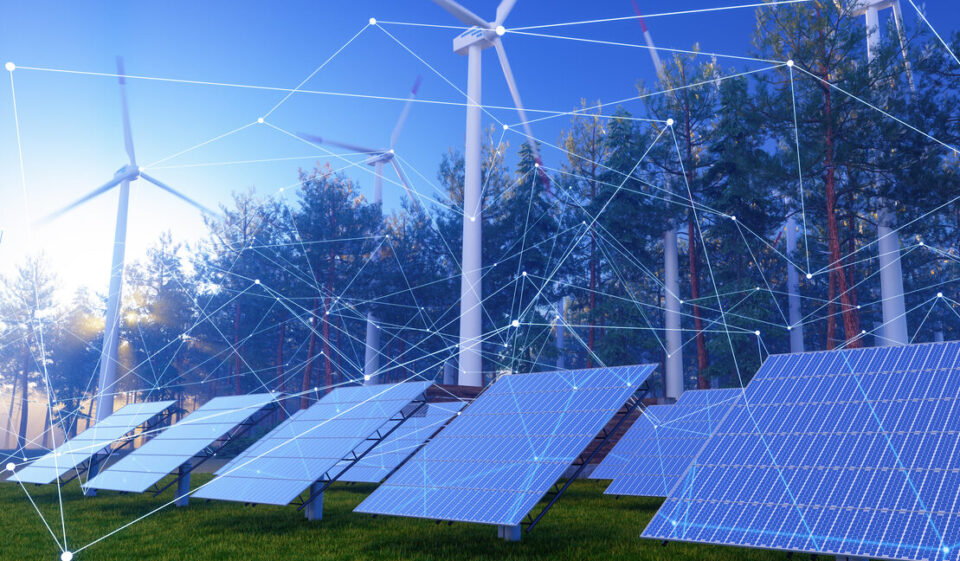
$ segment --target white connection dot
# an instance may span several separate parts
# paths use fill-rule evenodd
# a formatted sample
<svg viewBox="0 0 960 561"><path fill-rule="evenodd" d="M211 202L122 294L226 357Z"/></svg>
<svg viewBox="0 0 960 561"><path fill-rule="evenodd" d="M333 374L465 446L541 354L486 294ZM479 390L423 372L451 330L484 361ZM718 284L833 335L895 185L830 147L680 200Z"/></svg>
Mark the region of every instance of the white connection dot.
<svg viewBox="0 0 960 561"><path fill-rule="evenodd" d="M813 275L809 273L807 273L806 276L807 279L812 279Z"/></svg>
<svg viewBox="0 0 960 561"><path fill-rule="evenodd" d="M788 60L787 63L786 63L788 67L792 67L794 65L794 61L792 59Z"/></svg>
<svg viewBox="0 0 960 561"><path fill-rule="evenodd" d="M731 220L736 221L737 219L735 215L731 215Z"/></svg>
<svg viewBox="0 0 960 561"><path fill-rule="evenodd" d="M674 526L678 525L677 524L677 522L675 521L671 521L671 525Z"/></svg>
<svg viewBox="0 0 960 561"><path fill-rule="evenodd" d="M924 246L924 242L922 241L920 241L919 244L919 246L922 246L920 247Z"/></svg>
<svg viewBox="0 0 960 561"><path fill-rule="evenodd" d="M259 124L263 124L264 123L264 119L261 117L257 119L257 121Z"/></svg>
<svg viewBox="0 0 960 561"><path fill-rule="evenodd" d="M471 222L475 222L476 218L473 216L471 216L470 219Z"/></svg>
<svg viewBox="0 0 960 561"><path fill-rule="evenodd" d="M16 467L16 465L12 462L10 462L5 465L7 471L14 472Z"/></svg>
<svg viewBox="0 0 960 561"><path fill-rule="evenodd" d="M498 36L503 36L506 32L506 28L502 25L498 25L495 29L495 31Z"/></svg>
<svg viewBox="0 0 960 561"><path fill-rule="evenodd" d="M860 333L865 335L867 333L865 329L861 331L862 332Z"/></svg>
<svg viewBox="0 0 960 561"><path fill-rule="evenodd" d="M950 549L951 548L944 546L942 549L945 554L949 553Z"/></svg>
<svg viewBox="0 0 960 561"><path fill-rule="evenodd" d="M367 381L371 378L370 377L369 375L364 375L364 380Z"/></svg>
<svg viewBox="0 0 960 561"><path fill-rule="evenodd" d="M514 327L519 327L520 323L518 320L514 319L513 321L512 319L511 325Z"/></svg>
<svg viewBox="0 0 960 561"><path fill-rule="evenodd" d="M681 299L677 301L680 302L678 303L683 304L684 302L684 300Z"/></svg>
<svg viewBox="0 0 960 561"><path fill-rule="evenodd" d="M573 388L572 389L576 391L577 389L578 391L578 386L573 386Z"/></svg>
<svg viewBox="0 0 960 561"><path fill-rule="evenodd" d="M758 330L756 330L755 333L756 336L760 336L761 332Z"/></svg>
<svg viewBox="0 0 960 561"><path fill-rule="evenodd" d="M861 306L859 305L857 305L856 308L857 309L859 310L860 308L861 310Z"/></svg>
<svg viewBox="0 0 960 561"><path fill-rule="evenodd" d="M508 124L504 124L503 126L504 130L508 130L509 129L509 125Z"/></svg>
<svg viewBox="0 0 960 561"><path fill-rule="evenodd" d="M942 298L943 297L943 293L942 292L938 292L937 295L938 298Z"/></svg>
<svg viewBox="0 0 960 561"><path fill-rule="evenodd" d="M144 171L144 167L140 166L138 166L138 172L142 173Z"/></svg>
<svg viewBox="0 0 960 561"><path fill-rule="evenodd" d="M254 283L257 285L260 285L261 283L260 279L255 279Z"/></svg>
<svg viewBox="0 0 960 561"><path fill-rule="evenodd" d="M666 124L668 127L672 127L674 123L674 121L671 117L666 120Z"/></svg>
<svg viewBox="0 0 960 561"><path fill-rule="evenodd" d="M377 23L377 22L376 18L371 18L373 17L369 18L369 25L376 25Z"/></svg>
<svg viewBox="0 0 960 561"><path fill-rule="evenodd" d="M786 326L786 328L788 331L793 329L791 325L787 325L789 326Z"/></svg>
<svg viewBox="0 0 960 561"><path fill-rule="evenodd" d="M526 277L527 276L527 272L525 271L523 271L522 274L522 276Z"/></svg>
<svg viewBox="0 0 960 561"><path fill-rule="evenodd" d="M540 168L540 164L539 163L535 163L535 168L539 169Z"/></svg>
<svg viewBox="0 0 960 561"><path fill-rule="evenodd" d="M6 70L11 72L15 70L16 66L13 62L8 62L4 65Z"/></svg>
<svg viewBox="0 0 960 561"><path fill-rule="evenodd" d="M64 551L60 556L61 561L72 561L73 557L73 553L69 551Z"/></svg>
<svg viewBox="0 0 960 561"><path fill-rule="evenodd" d="M458 411L457 413L456 411L456 415L459 416L461 415L461 412Z"/></svg>

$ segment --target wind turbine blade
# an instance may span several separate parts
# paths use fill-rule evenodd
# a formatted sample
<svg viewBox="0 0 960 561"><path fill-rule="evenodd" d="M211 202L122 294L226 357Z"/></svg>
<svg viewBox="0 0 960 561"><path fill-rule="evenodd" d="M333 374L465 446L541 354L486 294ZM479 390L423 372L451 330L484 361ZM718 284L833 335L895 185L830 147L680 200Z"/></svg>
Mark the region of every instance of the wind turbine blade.
<svg viewBox="0 0 960 561"><path fill-rule="evenodd" d="M901 8L899 0L892 2L892 9L894 17L896 29L901 48L901 52L904 62L909 85L912 93L916 93L915 83L913 77L911 64L909 60L906 45L906 40L903 28L903 22Z"/></svg>
<svg viewBox="0 0 960 561"><path fill-rule="evenodd" d="M494 27L502 25L515 5L517 0L502 0L498 6L496 12L496 18Z"/></svg>
<svg viewBox="0 0 960 561"><path fill-rule="evenodd" d="M146 174L141 172L140 177L173 195L198 209L203 212L212 216L217 215L213 211L204 206L183 194L169 186Z"/></svg>
<svg viewBox="0 0 960 561"><path fill-rule="evenodd" d="M470 26L477 26L485 29L490 27L490 24L469 10L452 0L434 0L434 2L462 22Z"/></svg>
<svg viewBox="0 0 960 561"><path fill-rule="evenodd" d="M656 73L659 80L663 81L664 75L663 66L658 53L653 42L651 34L646 26L641 14L636 0L632 0L632 3L643 32L646 44L655 68Z"/></svg>
<svg viewBox="0 0 960 561"><path fill-rule="evenodd" d="M123 58L118 56L116 60L117 66L118 81L120 86L124 139L125 146L129 159L130 166L136 166L136 161L131 128L128 110L128 105L126 91L126 82L124 69Z"/></svg>
<svg viewBox="0 0 960 561"><path fill-rule="evenodd" d="M545 172L542 168L542 161L538 150L536 141L532 134L514 77L504 48L501 41L497 39L494 44L505 78L526 135L528 139L528 144L534 157L535 161L539 166L540 174L546 182L546 185L549 190L549 180Z"/></svg>
<svg viewBox="0 0 960 561"><path fill-rule="evenodd" d="M394 148L414 100L416 98L417 92L422 80L421 76L417 76L416 80L406 103L391 135L390 142L390 149Z"/></svg>
<svg viewBox="0 0 960 561"><path fill-rule="evenodd" d="M399 177L408 196L410 198L414 205L420 205L416 197L414 197L413 193L403 172L395 158L390 160Z"/></svg>
<svg viewBox="0 0 960 561"><path fill-rule="evenodd" d="M46 224L64 214L92 199L108 191L123 181L124 177L118 176L84 196L70 204L36 221L36 224Z"/></svg>
<svg viewBox="0 0 960 561"><path fill-rule="evenodd" d="M331 140L323 137L301 133L297 133L297 136L302 139L317 144L325 144L338 147L349 150L353 152L365 154L381 154L386 152L386 150L369 148Z"/></svg>

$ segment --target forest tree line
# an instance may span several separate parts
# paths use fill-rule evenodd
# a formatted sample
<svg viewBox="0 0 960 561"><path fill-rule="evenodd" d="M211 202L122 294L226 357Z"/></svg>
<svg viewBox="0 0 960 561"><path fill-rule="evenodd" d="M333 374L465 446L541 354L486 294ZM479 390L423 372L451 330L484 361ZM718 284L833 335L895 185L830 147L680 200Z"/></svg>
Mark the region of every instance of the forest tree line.
<svg viewBox="0 0 960 561"><path fill-rule="evenodd" d="M548 182L536 169L529 144L512 147L489 132L483 147L484 371L487 380L501 373L546 370L557 365L556 316L566 325L562 363L568 368L664 361L664 228L678 229L686 387L740 386L768 354L789 351L786 280L788 267L799 268L805 348L813 350L883 344L875 329L882 322L876 245L878 216L888 208L899 231L908 324L915 342L957 338L960 333L960 293L957 289L960 214L957 146L960 142L960 68L935 37L923 29L911 30L905 42L909 73L893 28L881 30L885 39L873 64L866 64L864 22L828 2L812 2L784 10L758 10L752 57L770 62L733 67L710 55L669 55L657 84L638 83L639 102L608 108L598 101L582 101L553 149L546 149ZM206 239L186 245L167 234L126 271L118 374L122 389L145 399L205 400L214 395L270 390L299 394L303 406L326 387L363 379L365 316L372 309L381 322L382 381L403 380L415 375L442 379L443 366L457 355L464 157L453 149L443 156L437 174L438 200L408 201L388 214L365 198L360 184L324 165L302 172L295 201L239 192L209 224ZM70 433L84 427L95 388L103 330L104 297L81 288L67 304L58 300L56 275L38 255L3 280L0 331L0 376L13 393L7 422L24 444L31 386L46 394ZM792 216L801 229L796 247L787 248L784 226ZM960 53L960 32L948 43Z"/></svg>

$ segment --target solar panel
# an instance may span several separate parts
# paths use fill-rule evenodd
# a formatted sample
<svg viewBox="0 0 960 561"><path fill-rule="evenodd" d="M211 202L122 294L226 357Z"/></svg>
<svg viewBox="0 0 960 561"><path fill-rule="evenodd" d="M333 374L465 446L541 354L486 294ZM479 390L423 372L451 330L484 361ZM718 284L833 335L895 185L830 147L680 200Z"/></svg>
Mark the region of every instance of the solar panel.
<svg viewBox="0 0 960 561"><path fill-rule="evenodd" d="M424 415L413 415L339 478L341 481L379 483L431 437L444 427L448 421L464 408L466 402L445 402L426 405Z"/></svg>
<svg viewBox="0 0 960 561"><path fill-rule="evenodd" d="M957 453L960 442L960 342L771 356L745 389L744 400L733 407L643 533L644 537L884 559L943 560L960 558L960 457Z"/></svg>
<svg viewBox="0 0 960 561"><path fill-rule="evenodd" d="M143 492L183 464L199 454L256 414L265 407L275 402L280 393L263 393L247 395L216 397L211 400L130 453L86 483L84 487L98 489L131 492Z"/></svg>
<svg viewBox="0 0 960 561"><path fill-rule="evenodd" d="M146 423L175 403L175 401L159 401L129 404L99 422L14 474L6 480L26 483L49 484L71 471L84 469L82 465L142 424Z"/></svg>
<svg viewBox="0 0 960 561"><path fill-rule="evenodd" d="M590 477L601 479L614 479L605 493L617 495L652 496L666 497L675 485L734 403L742 397L742 389L716 389L712 390L693 390L684 392L675 405L650 406L624 436Z"/></svg>
<svg viewBox="0 0 960 561"><path fill-rule="evenodd" d="M356 512L492 524L516 527L595 437L630 398L654 369L654 365L635 366L502 376L424 447L413 456L356 508Z"/></svg>
<svg viewBox="0 0 960 561"><path fill-rule="evenodd" d="M374 442L370 438L378 432L382 434L393 427L395 420L411 402L422 397L432 382L409 382L392 385L357 386L337 388L307 409L297 412L218 471L217 477L196 491L193 497L265 504L287 505L317 481L335 479L349 466L347 459L366 451Z"/></svg>

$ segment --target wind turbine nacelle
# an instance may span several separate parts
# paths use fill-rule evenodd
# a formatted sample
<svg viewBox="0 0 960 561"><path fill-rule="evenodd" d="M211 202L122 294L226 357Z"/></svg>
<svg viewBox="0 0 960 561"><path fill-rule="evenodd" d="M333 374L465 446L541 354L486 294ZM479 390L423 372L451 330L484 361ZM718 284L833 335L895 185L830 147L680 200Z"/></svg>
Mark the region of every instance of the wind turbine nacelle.
<svg viewBox="0 0 960 561"><path fill-rule="evenodd" d="M493 46L493 40L496 36L496 32L490 29L485 29L474 26L461 33L453 41L454 52L460 55L467 55L470 47L478 43L481 50L486 49Z"/></svg>
<svg viewBox="0 0 960 561"><path fill-rule="evenodd" d="M122 180L133 181L139 178L140 174L140 168L137 166L127 164L115 172L114 178Z"/></svg>
<svg viewBox="0 0 960 561"><path fill-rule="evenodd" d="M379 163L387 163L394 158L394 154L391 152L386 152L374 155L367 158L363 163L370 166L374 166Z"/></svg>

